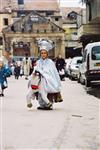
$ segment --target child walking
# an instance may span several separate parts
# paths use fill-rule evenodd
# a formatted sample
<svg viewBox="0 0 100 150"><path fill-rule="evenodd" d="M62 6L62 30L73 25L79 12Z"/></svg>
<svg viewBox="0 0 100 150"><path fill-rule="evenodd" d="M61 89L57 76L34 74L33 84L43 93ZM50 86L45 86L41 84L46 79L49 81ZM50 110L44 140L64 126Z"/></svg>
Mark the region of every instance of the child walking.
<svg viewBox="0 0 100 150"><path fill-rule="evenodd" d="M8 87L7 84L7 76L8 78L11 74L11 72L9 68L5 66L2 58L0 58L0 97L3 97L4 95L4 89Z"/></svg>

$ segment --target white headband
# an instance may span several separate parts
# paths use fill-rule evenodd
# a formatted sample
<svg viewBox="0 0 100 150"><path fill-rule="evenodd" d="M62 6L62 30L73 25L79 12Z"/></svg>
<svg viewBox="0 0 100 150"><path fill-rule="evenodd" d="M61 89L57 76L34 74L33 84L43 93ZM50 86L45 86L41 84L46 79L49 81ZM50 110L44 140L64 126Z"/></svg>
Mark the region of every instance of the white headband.
<svg viewBox="0 0 100 150"><path fill-rule="evenodd" d="M49 47L43 45L41 46L40 47L40 52L42 50L46 50L48 52L50 50Z"/></svg>
<svg viewBox="0 0 100 150"><path fill-rule="evenodd" d="M48 40L50 41L46 40L40 40L38 43L40 50L41 51L43 49L47 51L51 50L53 47L52 41Z"/></svg>

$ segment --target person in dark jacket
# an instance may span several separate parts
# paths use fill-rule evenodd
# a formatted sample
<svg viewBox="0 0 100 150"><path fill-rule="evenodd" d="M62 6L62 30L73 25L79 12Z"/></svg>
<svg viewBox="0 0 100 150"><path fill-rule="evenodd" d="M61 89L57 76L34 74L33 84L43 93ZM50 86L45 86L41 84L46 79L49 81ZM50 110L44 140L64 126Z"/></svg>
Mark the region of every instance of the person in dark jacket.
<svg viewBox="0 0 100 150"><path fill-rule="evenodd" d="M16 79L18 79L20 75L20 66L18 66L17 62L14 69L15 80Z"/></svg>
<svg viewBox="0 0 100 150"><path fill-rule="evenodd" d="M66 63L64 59L65 58L61 58L63 57L59 54L58 58L56 60L56 67L59 73L61 80L64 80L65 75L64 73L62 78L62 75L60 74L61 70L65 70L65 67Z"/></svg>

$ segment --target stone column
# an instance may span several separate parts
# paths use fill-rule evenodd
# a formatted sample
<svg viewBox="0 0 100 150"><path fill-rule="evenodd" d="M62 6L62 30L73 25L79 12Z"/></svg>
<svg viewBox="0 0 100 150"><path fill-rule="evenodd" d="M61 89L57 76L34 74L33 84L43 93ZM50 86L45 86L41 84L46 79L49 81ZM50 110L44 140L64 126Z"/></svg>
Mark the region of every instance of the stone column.
<svg viewBox="0 0 100 150"><path fill-rule="evenodd" d="M30 55L34 57L38 57L38 49L37 45L34 41L34 39L30 44Z"/></svg>
<svg viewBox="0 0 100 150"><path fill-rule="evenodd" d="M61 56L65 58L64 53L64 51L65 49L63 37L61 36L58 37L60 38L56 38L56 43L55 56L56 58L59 54L63 55Z"/></svg>
<svg viewBox="0 0 100 150"><path fill-rule="evenodd" d="M61 44L61 54L64 59L65 57L65 38L63 34Z"/></svg>

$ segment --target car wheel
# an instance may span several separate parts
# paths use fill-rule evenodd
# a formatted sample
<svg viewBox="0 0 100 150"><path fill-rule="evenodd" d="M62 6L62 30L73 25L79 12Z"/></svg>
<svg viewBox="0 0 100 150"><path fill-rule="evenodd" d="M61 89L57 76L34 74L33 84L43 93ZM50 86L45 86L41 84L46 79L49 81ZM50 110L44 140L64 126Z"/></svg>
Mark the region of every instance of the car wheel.
<svg viewBox="0 0 100 150"><path fill-rule="evenodd" d="M81 74L80 73L79 79L81 84L84 85L85 85L85 83L84 79L83 79Z"/></svg>
<svg viewBox="0 0 100 150"><path fill-rule="evenodd" d="M85 85L86 87L90 87L91 86L91 82L90 81L86 79L85 81Z"/></svg>
<svg viewBox="0 0 100 150"><path fill-rule="evenodd" d="M80 73L77 77L77 82L80 83Z"/></svg>
<svg viewBox="0 0 100 150"><path fill-rule="evenodd" d="M70 76L70 80L74 80L73 76L71 74Z"/></svg>

